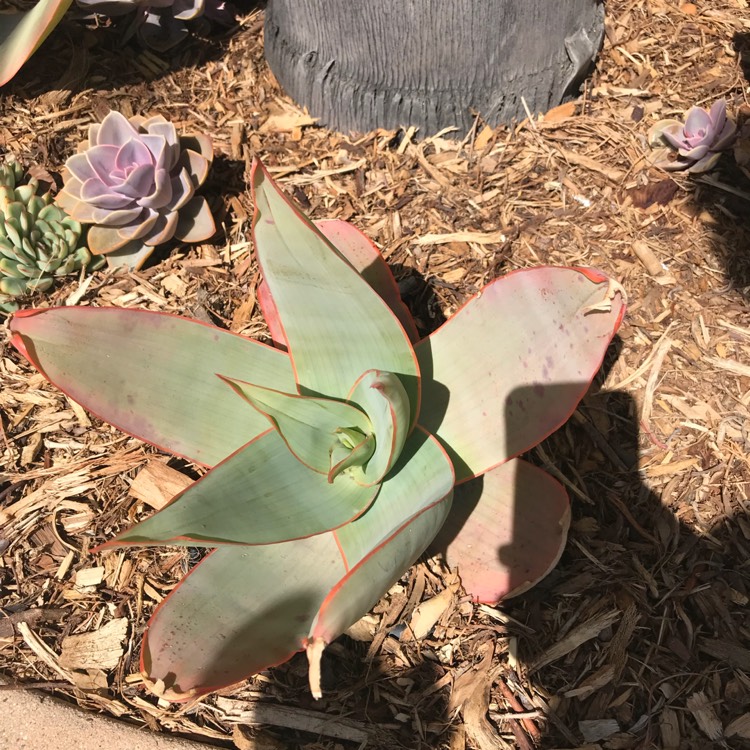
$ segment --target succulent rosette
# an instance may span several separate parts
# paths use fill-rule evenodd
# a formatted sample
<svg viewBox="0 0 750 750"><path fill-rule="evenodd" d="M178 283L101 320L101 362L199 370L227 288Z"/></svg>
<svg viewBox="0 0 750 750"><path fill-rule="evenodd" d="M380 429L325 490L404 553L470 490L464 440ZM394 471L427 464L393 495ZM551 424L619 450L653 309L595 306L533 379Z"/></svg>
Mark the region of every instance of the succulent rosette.
<svg viewBox="0 0 750 750"><path fill-rule="evenodd" d="M14 160L10 160L0 166L0 313L10 313L19 309L19 298L26 294L47 290L53 285L55 277L77 272L83 267L91 264L92 256L81 242L81 225L52 203L51 194L38 195L38 182L32 179L26 184L20 184L24 176L21 166Z"/></svg>
<svg viewBox="0 0 750 750"><path fill-rule="evenodd" d="M88 244L91 253L105 255L109 266L139 269L156 247L172 239L184 242L200 242L215 234L216 227L205 197L194 195L206 178L213 156L211 140L206 135L178 136L173 125L160 116L128 118L113 110L98 124L90 125L88 139L79 145L78 152L67 160L64 173L64 188L57 194L56 203L78 222L92 225L88 232Z"/></svg>
<svg viewBox="0 0 750 750"><path fill-rule="evenodd" d="M692 107L687 113L684 123L675 119L661 120L651 127L648 136L649 145L655 149L652 155L652 164L668 170L685 170L691 173L703 173L714 167L722 151L727 149L733 144L736 133L736 124L726 115L726 101L722 99L714 103L708 111L699 107Z"/></svg>

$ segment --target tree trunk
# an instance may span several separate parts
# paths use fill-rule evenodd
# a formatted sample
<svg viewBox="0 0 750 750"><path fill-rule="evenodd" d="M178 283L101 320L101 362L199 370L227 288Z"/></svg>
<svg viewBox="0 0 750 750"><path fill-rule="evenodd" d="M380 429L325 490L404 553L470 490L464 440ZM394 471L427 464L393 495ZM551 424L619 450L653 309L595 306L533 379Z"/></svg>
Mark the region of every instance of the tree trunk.
<svg viewBox="0 0 750 750"><path fill-rule="evenodd" d="M599 50L603 34L604 7L601 0L268 0L265 24L265 52L271 68L286 92L324 125L342 131L365 131L380 127L391 129L414 124L424 136L452 126L461 134L467 132L477 114L493 126L525 117L524 101L531 113L543 112L577 93Z"/></svg>

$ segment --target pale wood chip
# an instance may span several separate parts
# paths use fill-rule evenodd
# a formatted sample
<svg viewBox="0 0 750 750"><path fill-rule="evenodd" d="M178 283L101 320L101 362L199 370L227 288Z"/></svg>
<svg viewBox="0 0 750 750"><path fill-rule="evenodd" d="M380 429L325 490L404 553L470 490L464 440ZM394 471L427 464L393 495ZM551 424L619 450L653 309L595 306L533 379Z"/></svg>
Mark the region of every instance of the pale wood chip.
<svg viewBox="0 0 750 750"><path fill-rule="evenodd" d="M105 568L101 566L78 570L75 576L75 585L80 588L83 588L96 586L102 582L105 572Z"/></svg>
<svg viewBox="0 0 750 750"><path fill-rule="evenodd" d="M59 659L60 665L66 669L89 670L108 670L116 667L124 652L122 644L127 635L128 623L128 618L118 618L107 623L96 631L68 636L62 640L62 649Z"/></svg>
<svg viewBox="0 0 750 750"><path fill-rule="evenodd" d="M717 740L721 738L723 733L723 727L713 707L703 691L699 691L690 696L687 700L686 705L687 709L691 712L702 732L711 740Z"/></svg>
<svg viewBox="0 0 750 750"><path fill-rule="evenodd" d="M163 459L152 459L146 465L136 476L129 490L129 494L137 498L156 510L159 510L166 506L175 495L189 487L194 482L191 478L167 465Z"/></svg>

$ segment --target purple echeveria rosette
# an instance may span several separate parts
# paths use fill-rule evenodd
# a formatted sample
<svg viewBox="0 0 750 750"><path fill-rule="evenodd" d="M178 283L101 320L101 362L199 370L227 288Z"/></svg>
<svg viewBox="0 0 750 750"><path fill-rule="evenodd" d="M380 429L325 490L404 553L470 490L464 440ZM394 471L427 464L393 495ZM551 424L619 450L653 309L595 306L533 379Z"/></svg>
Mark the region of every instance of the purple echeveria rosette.
<svg viewBox="0 0 750 750"><path fill-rule="evenodd" d="M648 138L649 145L655 149L652 155L652 163L656 166L669 170L684 170L690 173L703 173L714 167L720 157L721 152L732 145L736 134L736 124L726 116L726 101L722 99L714 103L708 111L699 107L692 107L687 113L684 123L674 119L659 120L649 131Z"/></svg>
<svg viewBox="0 0 750 750"><path fill-rule="evenodd" d="M205 180L213 157L211 139L204 135L180 138L172 124L160 116L127 118L113 110L98 124L90 125L88 140L81 143L76 154L68 159L64 173L64 186L55 200L74 220L91 225L88 234L88 245L92 253L105 255L111 267L140 268L156 247L172 239L188 242L201 242L216 233L215 224L206 199L194 194Z"/></svg>

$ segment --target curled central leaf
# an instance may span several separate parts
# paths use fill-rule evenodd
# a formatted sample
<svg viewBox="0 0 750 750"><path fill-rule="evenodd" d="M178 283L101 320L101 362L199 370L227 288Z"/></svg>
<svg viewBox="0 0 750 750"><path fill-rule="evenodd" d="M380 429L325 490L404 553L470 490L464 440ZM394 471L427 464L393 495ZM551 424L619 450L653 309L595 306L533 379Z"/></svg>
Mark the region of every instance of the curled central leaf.
<svg viewBox="0 0 750 750"><path fill-rule="evenodd" d="M367 434L358 428L341 428L336 429L337 442L332 445L330 455L330 468L327 481L332 482L340 474L347 469L354 467L364 467L375 453L376 443L375 435L371 432ZM356 476L362 472L355 472L355 478L361 478Z"/></svg>

